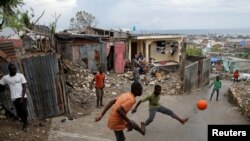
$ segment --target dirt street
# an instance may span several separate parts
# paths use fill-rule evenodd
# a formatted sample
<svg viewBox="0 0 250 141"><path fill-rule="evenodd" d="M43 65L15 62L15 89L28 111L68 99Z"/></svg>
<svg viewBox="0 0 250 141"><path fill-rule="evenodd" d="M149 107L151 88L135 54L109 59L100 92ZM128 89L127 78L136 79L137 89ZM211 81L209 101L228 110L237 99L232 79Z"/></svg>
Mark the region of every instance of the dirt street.
<svg viewBox="0 0 250 141"><path fill-rule="evenodd" d="M215 95L212 101L208 101L208 107L206 110L202 111L197 110L196 105L197 100L202 99L209 99L212 88L205 87L200 90L195 91L188 95L172 95L162 96L160 103L165 106L173 110L177 114L182 117L189 116L189 121L184 125L182 125L178 122L170 117L157 113L154 121L147 128L146 134L147 135L143 136L138 133L134 131L130 132L125 132L125 135L128 141L160 141L164 140L179 141L207 141L207 124L250 124L250 122L244 117L243 117L238 109L228 102L227 93L228 88L232 83L229 81L222 81L223 87L220 92L219 101L215 101ZM52 121L52 126L49 135L48 140L51 141L115 141L114 133L106 127L107 122L108 112L100 122L96 123L95 124L94 119L95 115L104 109L96 109L93 104L93 112L89 115L77 119L71 120L66 120L66 122L61 122L63 117L54 118ZM141 121L145 121L148 116L148 103L143 103L138 109L137 113L133 115L130 112L128 115L129 117L139 123ZM109 99L105 98L105 103L107 103ZM142 97L146 95L145 92Z"/></svg>

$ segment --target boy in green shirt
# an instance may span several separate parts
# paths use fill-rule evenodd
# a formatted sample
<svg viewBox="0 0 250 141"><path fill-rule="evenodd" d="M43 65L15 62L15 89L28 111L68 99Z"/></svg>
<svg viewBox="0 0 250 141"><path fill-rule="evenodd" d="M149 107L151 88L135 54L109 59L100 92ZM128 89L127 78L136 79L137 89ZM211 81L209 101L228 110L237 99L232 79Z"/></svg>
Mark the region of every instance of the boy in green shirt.
<svg viewBox="0 0 250 141"><path fill-rule="evenodd" d="M219 90L221 87L221 82L219 76L216 76L216 80L208 87L210 88L213 84L214 86L210 99L211 102L212 98L212 97L215 91L217 92L216 102L217 101L218 101L219 94Z"/></svg>
<svg viewBox="0 0 250 141"><path fill-rule="evenodd" d="M156 114L156 112L160 112L167 115L172 117L179 121L180 123L185 124L188 120L188 118L183 118L183 119L176 115L174 112L167 108L159 104L160 97L161 91L161 86L159 85L155 85L155 86L153 94L150 95L139 101L135 107L132 111L132 113L134 113L136 112L139 105L143 102L149 101L149 117L145 122L145 124L146 126L150 124L153 120Z"/></svg>

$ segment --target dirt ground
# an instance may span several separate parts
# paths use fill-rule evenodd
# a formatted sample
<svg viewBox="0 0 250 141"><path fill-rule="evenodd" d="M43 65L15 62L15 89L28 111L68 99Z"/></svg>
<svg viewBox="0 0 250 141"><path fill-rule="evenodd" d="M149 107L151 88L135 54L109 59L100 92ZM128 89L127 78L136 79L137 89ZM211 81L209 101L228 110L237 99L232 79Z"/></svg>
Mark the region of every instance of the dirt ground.
<svg viewBox="0 0 250 141"><path fill-rule="evenodd" d="M0 119L0 141L45 141L47 140L48 132L49 131L51 122L50 119L43 121L33 121L29 122L29 126L27 131L26 132L22 130L22 125L17 119L11 118L7 118L5 119Z"/></svg>
<svg viewBox="0 0 250 141"><path fill-rule="evenodd" d="M10 116L9 116L5 119L0 119L0 141L47 141L48 139L48 133L51 127L51 119L49 118L45 120L41 121L29 121L29 127L27 131L26 132L22 130L22 123L15 118ZM73 120L91 114L93 105L94 103L94 97L90 99L88 103L83 106L79 105L75 102L71 102L72 112L71 116ZM66 118L68 120L70 116L66 115L60 115L61 118L62 116L62 121L63 123Z"/></svg>

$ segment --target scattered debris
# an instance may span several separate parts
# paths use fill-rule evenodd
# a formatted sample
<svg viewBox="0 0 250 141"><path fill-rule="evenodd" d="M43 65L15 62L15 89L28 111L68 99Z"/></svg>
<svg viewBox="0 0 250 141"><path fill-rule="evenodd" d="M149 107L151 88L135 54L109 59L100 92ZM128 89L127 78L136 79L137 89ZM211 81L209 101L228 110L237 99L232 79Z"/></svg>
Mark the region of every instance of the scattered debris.
<svg viewBox="0 0 250 141"><path fill-rule="evenodd" d="M229 98L229 102L230 102L238 106L243 115L249 118L250 118L250 82L246 81L247 82L241 82L234 85L229 89L229 95L228 93Z"/></svg>

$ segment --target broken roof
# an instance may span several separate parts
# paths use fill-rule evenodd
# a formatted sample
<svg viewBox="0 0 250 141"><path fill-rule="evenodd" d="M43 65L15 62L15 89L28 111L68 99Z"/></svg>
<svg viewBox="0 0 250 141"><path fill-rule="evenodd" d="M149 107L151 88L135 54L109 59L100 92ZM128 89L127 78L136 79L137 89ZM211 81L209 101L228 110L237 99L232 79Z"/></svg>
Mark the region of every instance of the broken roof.
<svg viewBox="0 0 250 141"><path fill-rule="evenodd" d="M58 33L54 35L56 39L67 41L70 41L74 39L83 39L97 42L101 42L100 39L101 37L99 35L95 35L81 34L76 34L62 33Z"/></svg>

